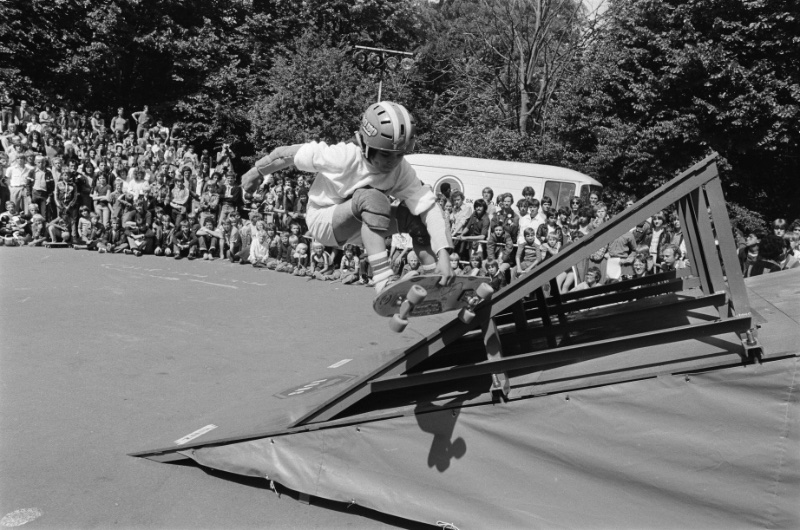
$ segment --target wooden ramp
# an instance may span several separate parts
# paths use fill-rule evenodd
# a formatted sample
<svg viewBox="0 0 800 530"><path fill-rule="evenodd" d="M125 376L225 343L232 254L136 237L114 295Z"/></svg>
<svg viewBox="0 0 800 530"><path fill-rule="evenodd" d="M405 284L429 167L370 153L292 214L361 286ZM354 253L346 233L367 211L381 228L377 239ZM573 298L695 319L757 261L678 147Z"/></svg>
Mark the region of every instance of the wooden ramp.
<svg viewBox="0 0 800 530"><path fill-rule="evenodd" d="M467 325L455 318L433 333L402 350L387 352L351 370L347 380L330 381L311 373L292 386L302 397L289 401L278 387L249 403L235 403L228 411L197 422L195 432L174 432L153 448L131 454L159 461L170 461L191 456L194 449L376 421L436 411L511 401L674 374L756 363L765 355L757 333L757 319L753 316L741 273L715 161L717 155L711 155L586 236L574 242L480 306L474 321ZM641 222L673 203L678 203L691 269L664 273L562 295L553 286L557 274L588 258L596 249L615 240Z"/></svg>

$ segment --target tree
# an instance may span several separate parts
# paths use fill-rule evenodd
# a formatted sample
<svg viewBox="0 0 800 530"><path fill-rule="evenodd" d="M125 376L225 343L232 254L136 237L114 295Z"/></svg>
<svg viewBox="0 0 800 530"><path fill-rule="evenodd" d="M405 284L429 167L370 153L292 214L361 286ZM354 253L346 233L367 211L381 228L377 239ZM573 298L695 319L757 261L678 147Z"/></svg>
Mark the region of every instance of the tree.
<svg viewBox="0 0 800 530"><path fill-rule="evenodd" d="M606 184L637 193L649 191L712 150L722 154L723 179L729 199L773 216L785 215L799 207L796 175L800 173L796 154L800 148L800 39L800 24L789 0L772 2L705 0L696 2L620 0L610 6L607 23L597 42L584 57L582 70L555 96L555 111L548 127L553 132L548 139L558 146L565 161L601 178Z"/></svg>
<svg viewBox="0 0 800 530"><path fill-rule="evenodd" d="M462 102L489 114L503 126L512 127L523 135L541 133L550 100L572 65L574 57L582 50L591 35L592 18L581 0L465 0L446 3L440 10L439 37L428 51L444 59L439 74L451 78L454 85L448 99L457 105Z"/></svg>

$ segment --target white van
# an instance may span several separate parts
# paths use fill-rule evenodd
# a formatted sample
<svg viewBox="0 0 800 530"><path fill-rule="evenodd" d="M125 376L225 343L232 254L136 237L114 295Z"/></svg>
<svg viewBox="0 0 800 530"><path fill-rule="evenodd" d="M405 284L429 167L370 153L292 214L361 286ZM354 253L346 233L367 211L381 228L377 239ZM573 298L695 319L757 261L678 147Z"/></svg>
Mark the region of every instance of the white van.
<svg viewBox="0 0 800 530"><path fill-rule="evenodd" d="M512 193L515 203L522 198L523 187L530 186L536 191L535 197L541 201L544 197L550 197L555 208L569 206L571 197L577 195L583 199L584 204L588 204L588 196L592 191L601 192L602 186L598 181L577 171L559 167L546 165L431 154L412 154L406 156L406 160L414 167L419 178L436 192L441 192L447 195L454 190L463 191L466 203L470 203L482 197L482 190L487 187L493 190L495 199L502 193Z"/></svg>

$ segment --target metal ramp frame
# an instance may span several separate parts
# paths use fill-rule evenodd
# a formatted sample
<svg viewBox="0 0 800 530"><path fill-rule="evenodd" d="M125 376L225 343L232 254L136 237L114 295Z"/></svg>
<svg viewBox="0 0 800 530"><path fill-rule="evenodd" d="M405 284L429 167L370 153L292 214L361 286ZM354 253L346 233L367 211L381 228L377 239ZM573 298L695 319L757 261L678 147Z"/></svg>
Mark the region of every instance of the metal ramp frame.
<svg viewBox="0 0 800 530"><path fill-rule="evenodd" d="M739 264L714 153L582 238L578 239L476 308L476 317L469 325L454 318L437 331L402 350L393 351L386 362L354 380L327 399L310 405L281 427L274 426L254 432L225 435L215 439L202 438L179 446L158 448L130 454L164 462L185 458L193 449L381 420L392 417L527 398L579 389L760 361L762 353ZM648 217L677 202L691 270L678 270L559 295L554 279L558 273L589 257L598 247L611 243ZM713 343L715 348L696 347Z"/></svg>
<svg viewBox="0 0 800 530"><path fill-rule="evenodd" d="M474 321L468 325L455 318L439 330L406 349L396 359L300 418L291 425L292 429L342 418L350 413L360 413L359 402L370 399L377 404L384 400L380 397L429 385L456 384L481 376L490 378L490 390L496 399L509 399L511 389L509 373L538 371L568 363L574 363L629 350L731 333L738 335L741 342L740 362L754 362L760 358L761 351L740 268L716 163L717 154L712 154L586 236L572 243L538 266L533 272L495 294L493 299L479 307ZM673 203L677 203L692 273L680 270L560 295L553 279L558 273L587 258L599 247L610 243L639 223ZM637 306L636 313L669 311L678 314L702 307L712 307L717 317L705 322L680 325L658 325L641 333L623 333L617 336L584 342L571 340L572 334L592 326L625 323L626 313L607 308L625 306L638 300L649 301L643 306ZM700 296L676 298L675 293L699 288ZM708 367L732 362L727 360L707 360L699 366ZM607 382L626 380L624 373L603 379ZM594 315L577 319L569 317L593 309ZM669 369L665 366L653 367L653 375ZM536 349L537 339L544 340L546 347ZM678 359L666 363L677 367ZM478 350L478 357L465 353ZM545 292L549 285L552 295L548 297ZM436 362L441 355L449 360ZM591 385L595 380L581 383Z"/></svg>

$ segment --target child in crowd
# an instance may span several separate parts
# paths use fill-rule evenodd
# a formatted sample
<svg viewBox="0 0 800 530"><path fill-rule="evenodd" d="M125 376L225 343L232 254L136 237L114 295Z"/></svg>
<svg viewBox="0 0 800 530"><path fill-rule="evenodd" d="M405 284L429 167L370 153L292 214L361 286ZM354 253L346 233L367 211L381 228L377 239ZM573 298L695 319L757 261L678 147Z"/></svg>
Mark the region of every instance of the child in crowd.
<svg viewBox="0 0 800 530"><path fill-rule="evenodd" d="M308 253L308 246L306 243L298 242L293 253L293 270L290 272L295 276L306 276L310 268L310 257Z"/></svg>
<svg viewBox="0 0 800 530"><path fill-rule="evenodd" d="M460 257L458 253L454 252L450 254L451 267L455 275L459 276L463 275L463 271L460 265Z"/></svg>
<svg viewBox="0 0 800 530"><path fill-rule="evenodd" d="M310 264L307 273L308 276L320 280L332 280L338 278L337 271L334 270L330 261L329 255L325 252L324 247L320 242L316 241L312 243L312 252L310 258Z"/></svg>
<svg viewBox="0 0 800 530"><path fill-rule="evenodd" d="M28 246L41 246L47 239L47 234L45 218L39 213L32 215L30 231L31 230Z"/></svg>
<svg viewBox="0 0 800 530"><path fill-rule="evenodd" d="M360 264L359 259L355 254L355 247L351 244L344 245L344 256L342 257L339 270L341 279L343 284L353 284L358 278L358 273Z"/></svg>
<svg viewBox="0 0 800 530"><path fill-rule="evenodd" d="M489 284L496 292L507 285L504 271L501 270L499 262L495 259L489 259L486 264L487 272L490 279Z"/></svg>
<svg viewBox="0 0 800 530"><path fill-rule="evenodd" d="M492 259L497 261L499 266L502 271L506 271L510 268L514 258L513 241L511 235L507 232L502 224L495 224L491 231L487 244L487 253L488 259Z"/></svg>
<svg viewBox="0 0 800 530"><path fill-rule="evenodd" d="M221 227L220 248L220 257L229 259L232 264L239 259L237 255L240 251L242 242L238 230L234 230L232 220L229 218L224 221Z"/></svg>
<svg viewBox="0 0 800 530"><path fill-rule="evenodd" d="M286 231L281 232L279 241L276 247L274 262L270 263L270 269L280 272L284 272L289 267L293 268L291 265L293 250L290 240L290 233Z"/></svg>
<svg viewBox="0 0 800 530"><path fill-rule="evenodd" d="M536 241L536 232L533 227L529 227L524 230L524 244L519 246L516 255L516 266L511 270L512 279L518 278L532 269L540 262L540 248Z"/></svg>
<svg viewBox="0 0 800 530"><path fill-rule="evenodd" d="M71 231L69 223L62 215L58 215L47 225L47 229L51 242L56 243L69 243L71 240Z"/></svg>
<svg viewBox="0 0 800 530"><path fill-rule="evenodd" d="M466 276L487 276L487 272L483 265L483 258L482 253L478 252L473 252L470 256L470 262L468 266L464 268L463 274Z"/></svg>
<svg viewBox="0 0 800 530"><path fill-rule="evenodd" d="M89 213L90 224L88 232L81 234L84 244L84 249L89 250L97 250L105 235L105 227L102 223L101 216L94 212ZM74 245L74 248L78 248L79 245Z"/></svg>
<svg viewBox="0 0 800 530"><path fill-rule="evenodd" d="M200 252L202 255L204 260L214 260L214 253L216 252L219 245L219 241L222 236L221 232L214 230L214 217L208 215L204 220L203 225L196 233Z"/></svg>
<svg viewBox="0 0 800 530"><path fill-rule="evenodd" d="M180 229L175 234L173 238L173 249L174 259L178 260L186 257L191 260L195 259L197 256L197 248L198 244L197 239L190 227L187 218L180 221Z"/></svg>
<svg viewBox="0 0 800 530"><path fill-rule="evenodd" d="M121 227L121 222L119 218L112 217L110 226L105 232L97 247L99 253L116 252L121 253L127 246L127 240Z"/></svg>
<svg viewBox="0 0 800 530"><path fill-rule="evenodd" d="M171 241L175 227L172 223L170 215L166 213L162 213L160 217L160 221L153 225L155 236L154 242L155 246L154 254L158 256L164 255L167 256L172 256Z"/></svg>
<svg viewBox="0 0 800 530"><path fill-rule="evenodd" d="M90 216L89 208L86 206L81 206L79 210L80 217L79 217L78 222L77 235L73 243L73 248L77 250L86 250L91 239L92 223Z"/></svg>
<svg viewBox="0 0 800 530"><path fill-rule="evenodd" d="M250 254L248 260L254 268L266 268L269 255L268 237L266 232L258 232L252 239L250 247Z"/></svg>

